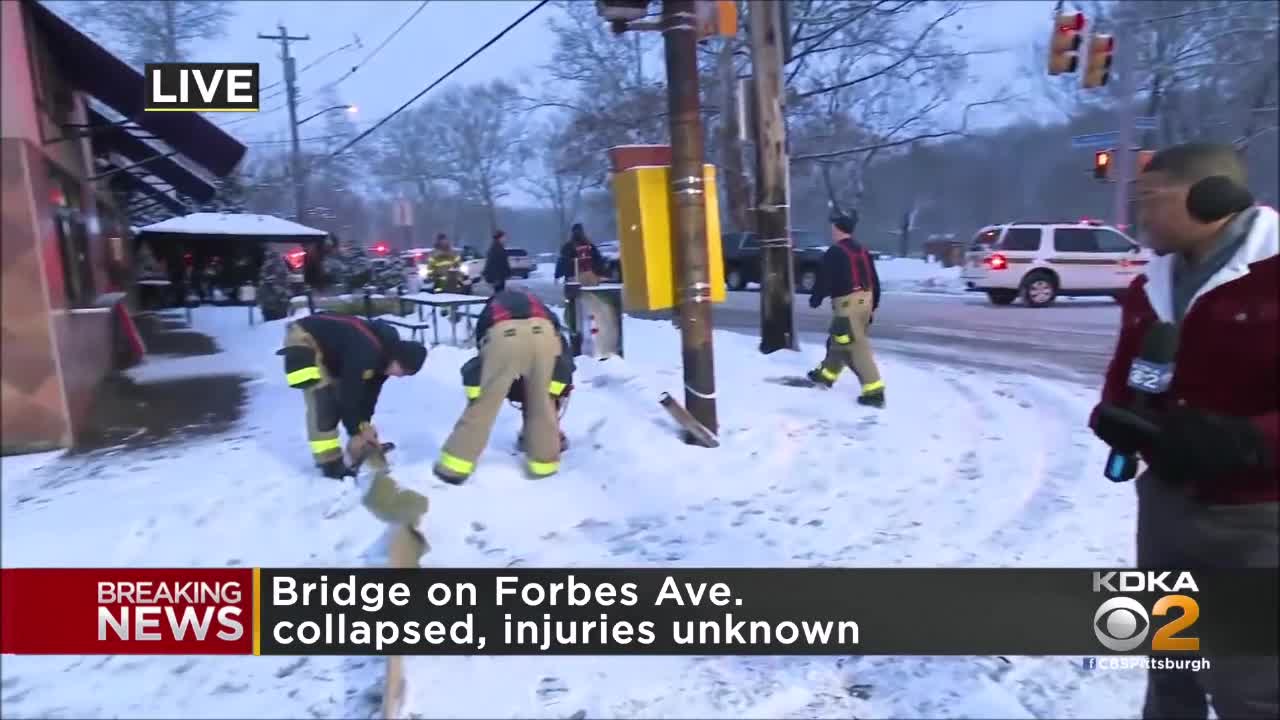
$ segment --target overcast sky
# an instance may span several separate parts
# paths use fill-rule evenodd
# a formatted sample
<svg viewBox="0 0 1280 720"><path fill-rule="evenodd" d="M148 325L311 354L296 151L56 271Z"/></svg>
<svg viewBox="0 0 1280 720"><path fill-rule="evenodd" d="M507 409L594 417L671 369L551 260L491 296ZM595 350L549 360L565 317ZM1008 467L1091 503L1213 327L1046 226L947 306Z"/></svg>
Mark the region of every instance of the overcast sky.
<svg viewBox="0 0 1280 720"><path fill-rule="evenodd" d="M270 87L282 79L277 43L257 38L258 33L275 34L283 24L291 35L309 35L310 40L292 44L300 69L327 55L299 75L300 119L324 107L315 90L338 78L367 56L423 4L417 0L353 0L305 1L256 0L238 2L225 39L195 45L196 61L260 62L265 90L262 113L234 118L214 118L242 141L256 142L286 138L287 117L279 87ZM356 120L362 129L389 113L534 5L533 0L431 0L394 39L337 88L342 102L357 104ZM1027 79L1018 77L1035 34L1047 29L1054 4L1046 0L974 2L948 31L956 35L958 43L975 48L1004 48L1006 52L971 59L974 73L980 80L968 91L976 98L1006 88L1034 93ZM556 10L548 5L440 86L441 91L451 83L471 83L496 78L541 80L541 67L550 59L553 37L546 23ZM1009 111L985 112L979 120L983 126L1002 125ZM303 129L303 136L323 135L323 125L317 121ZM361 46L333 52L358 38ZM65 12L66 2L49 3L56 10ZM257 145L263 149L281 146Z"/></svg>

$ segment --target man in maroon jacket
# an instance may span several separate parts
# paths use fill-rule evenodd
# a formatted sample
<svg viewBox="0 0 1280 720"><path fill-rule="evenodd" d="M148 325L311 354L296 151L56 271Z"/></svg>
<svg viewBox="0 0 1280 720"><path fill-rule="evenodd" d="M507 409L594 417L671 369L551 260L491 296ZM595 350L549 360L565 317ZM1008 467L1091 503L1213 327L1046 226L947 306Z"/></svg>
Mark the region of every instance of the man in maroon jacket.
<svg viewBox="0 0 1280 720"><path fill-rule="evenodd" d="M1255 206L1247 190L1244 166L1231 146L1187 144L1158 151L1138 179L1138 200L1147 242L1158 255L1125 294L1118 345L1106 377L1100 406L1130 408L1135 396L1125 381L1149 329L1159 321L1176 325L1179 336L1171 384L1146 413L1159 430L1154 438L1095 410L1090 425L1098 436L1118 451L1138 453L1149 468L1138 477L1137 564L1142 569L1189 569L1280 566L1280 490L1274 465L1280 432L1280 262L1275 209ZM1213 658L1205 671L1150 670L1143 714L1144 718L1207 718L1209 695L1217 715L1224 718L1280 718L1280 688L1276 658Z"/></svg>

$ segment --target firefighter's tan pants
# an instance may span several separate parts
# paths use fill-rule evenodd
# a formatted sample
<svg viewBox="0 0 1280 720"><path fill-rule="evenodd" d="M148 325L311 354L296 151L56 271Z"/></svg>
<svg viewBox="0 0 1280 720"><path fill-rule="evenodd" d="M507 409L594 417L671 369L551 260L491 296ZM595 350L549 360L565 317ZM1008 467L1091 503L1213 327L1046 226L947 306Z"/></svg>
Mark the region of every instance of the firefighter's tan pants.
<svg viewBox="0 0 1280 720"><path fill-rule="evenodd" d="M555 363L561 351L560 340L551 322L544 318L503 321L489 329L482 341L479 351L482 365L479 394L471 399L444 445L436 469L459 479L468 477L474 470L476 461L486 446L497 415L514 381L524 377L525 388L523 434L529 472L539 477L554 474L559 469L560 443L557 412L550 391Z"/></svg>
<svg viewBox="0 0 1280 720"><path fill-rule="evenodd" d="M868 330L873 309L873 297L870 291L859 291L848 295L832 298L831 303L835 319L844 318L848 320L849 330L847 335L833 332L828 339L827 352L821 367L821 374L833 383L846 366L853 370L861 384L861 391L863 395L883 390L884 384L873 356Z"/></svg>
<svg viewBox="0 0 1280 720"><path fill-rule="evenodd" d="M309 444L316 466L335 460L341 460L343 456L338 427L340 417L336 401L336 384L325 368L322 351L309 333L295 323L289 323L286 328L285 347L300 346L308 348L315 353L315 371L320 381L303 390L306 408L306 426Z"/></svg>

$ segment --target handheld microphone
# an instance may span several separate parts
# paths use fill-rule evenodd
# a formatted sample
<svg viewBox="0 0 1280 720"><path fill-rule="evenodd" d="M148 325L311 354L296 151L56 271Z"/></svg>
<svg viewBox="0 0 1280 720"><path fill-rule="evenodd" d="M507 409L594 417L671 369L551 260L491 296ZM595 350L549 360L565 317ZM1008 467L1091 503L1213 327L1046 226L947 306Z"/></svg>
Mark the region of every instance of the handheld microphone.
<svg viewBox="0 0 1280 720"><path fill-rule="evenodd" d="M1127 385L1136 394L1130 408L1134 414L1140 416L1147 410L1152 400L1166 392L1172 380L1178 339L1177 327L1171 323L1163 322L1153 325L1145 336L1141 352L1130 367ZM1124 482L1136 478L1138 462L1137 454L1133 452L1121 452L1113 448L1107 459L1104 475L1113 482Z"/></svg>

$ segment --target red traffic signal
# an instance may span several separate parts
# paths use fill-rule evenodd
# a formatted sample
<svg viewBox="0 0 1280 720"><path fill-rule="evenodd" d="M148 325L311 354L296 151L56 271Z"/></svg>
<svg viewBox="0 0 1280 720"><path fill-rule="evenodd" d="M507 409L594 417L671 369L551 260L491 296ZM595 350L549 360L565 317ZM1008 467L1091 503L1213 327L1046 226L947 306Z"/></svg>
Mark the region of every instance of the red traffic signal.
<svg viewBox="0 0 1280 720"><path fill-rule="evenodd" d="M304 265L307 253L305 249L298 247L284 254L284 258L289 267L295 270L301 269Z"/></svg>
<svg viewBox="0 0 1280 720"><path fill-rule="evenodd" d="M1085 16L1080 12L1064 13L1057 16L1056 21L1060 32L1079 32L1083 30L1085 26Z"/></svg>
<svg viewBox="0 0 1280 720"><path fill-rule="evenodd" d="M1055 16L1054 28L1049 45L1048 74L1053 75L1075 73L1079 63L1078 52L1082 43L1081 33L1085 25L1085 17L1081 12L1061 13Z"/></svg>

